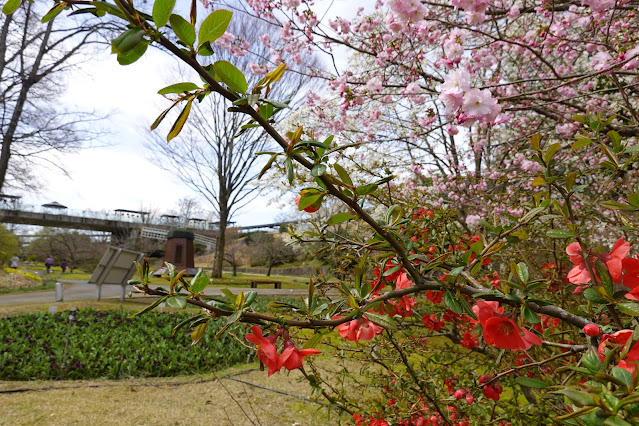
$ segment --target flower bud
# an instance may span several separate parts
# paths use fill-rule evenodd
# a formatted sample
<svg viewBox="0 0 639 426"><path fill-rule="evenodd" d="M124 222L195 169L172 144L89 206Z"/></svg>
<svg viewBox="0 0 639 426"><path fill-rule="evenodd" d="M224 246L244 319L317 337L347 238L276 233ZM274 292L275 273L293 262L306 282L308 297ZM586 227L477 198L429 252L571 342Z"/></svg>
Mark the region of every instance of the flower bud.
<svg viewBox="0 0 639 426"><path fill-rule="evenodd" d="M598 336L600 334L600 330L598 326L594 324L587 324L587 325L583 327L583 331L587 336L594 337Z"/></svg>

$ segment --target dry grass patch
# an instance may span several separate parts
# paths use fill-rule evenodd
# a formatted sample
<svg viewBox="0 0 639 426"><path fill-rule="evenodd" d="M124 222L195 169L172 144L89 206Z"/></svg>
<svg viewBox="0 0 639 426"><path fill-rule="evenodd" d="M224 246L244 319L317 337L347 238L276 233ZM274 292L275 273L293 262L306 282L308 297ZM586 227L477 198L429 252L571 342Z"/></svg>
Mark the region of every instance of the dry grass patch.
<svg viewBox="0 0 639 426"><path fill-rule="evenodd" d="M119 381L85 381L63 382L46 381L30 382L0 382L0 404L3 408L0 424L15 425L54 424L175 425L210 425L231 426L254 425L320 425L335 424L339 422L335 413L329 413L326 408L303 399L310 397L310 389L306 383L299 380L302 376L298 371L267 377L266 373L253 368L239 373L235 368L216 374L166 379L142 379ZM25 392L3 393L8 390L21 388L40 389ZM267 388L264 389L232 379L237 379ZM275 390L285 392L295 396L283 395Z"/></svg>

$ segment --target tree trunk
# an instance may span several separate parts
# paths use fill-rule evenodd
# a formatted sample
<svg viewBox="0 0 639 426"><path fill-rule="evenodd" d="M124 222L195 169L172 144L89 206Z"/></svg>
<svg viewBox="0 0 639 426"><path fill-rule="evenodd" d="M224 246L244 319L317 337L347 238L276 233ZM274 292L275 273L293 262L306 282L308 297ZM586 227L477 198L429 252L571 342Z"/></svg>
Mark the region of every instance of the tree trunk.
<svg viewBox="0 0 639 426"><path fill-rule="evenodd" d="M223 195L221 190L220 193L220 217L219 232L217 240L213 267L212 268L212 278L222 278L222 272L224 259L226 230L228 222L228 209L225 202L222 199Z"/></svg>
<svg viewBox="0 0 639 426"><path fill-rule="evenodd" d="M272 269L273 265L272 261L271 263L270 261L268 265L268 270L266 276L270 276L271 274Z"/></svg>
<svg viewBox="0 0 639 426"><path fill-rule="evenodd" d="M2 140L2 149L0 155L0 192L2 189L6 179L11 151L11 146L14 140L15 134L22 117L28 94L33 85L39 80L39 73L42 60L46 52L49 39L52 30L53 20L50 20L42 37L40 46L31 69L27 70L23 68L20 73L22 79L20 92L15 104L13 112ZM25 32L22 42L22 49L19 55L25 55L27 41ZM27 18L30 18L30 12L27 12ZM28 20L25 25L29 24Z"/></svg>
<svg viewBox="0 0 639 426"><path fill-rule="evenodd" d="M233 263L232 266L233 271L232 272L232 276L237 276L237 263Z"/></svg>

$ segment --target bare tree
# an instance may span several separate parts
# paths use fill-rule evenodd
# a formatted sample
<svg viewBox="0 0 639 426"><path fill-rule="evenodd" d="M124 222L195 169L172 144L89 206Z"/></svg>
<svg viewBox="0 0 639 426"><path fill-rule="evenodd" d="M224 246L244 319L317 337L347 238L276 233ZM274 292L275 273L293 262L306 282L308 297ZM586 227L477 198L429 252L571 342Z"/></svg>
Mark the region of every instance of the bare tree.
<svg viewBox="0 0 639 426"><path fill-rule="evenodd" d="M78 53L92 45L102 41L97 35L99 30L107 27L102 23L93 23L91 19L83 18L69 26L51 19L45 26L40 23L42 12L47 10L32 2L25 2L11 15L0 14L0 134L2 145L0 152L0 191L6 185L33 189L36 183L32 171L34 164L45 162L55 165L51 154L56 151L74 150L97 134L87 125L87 121L97 120L92 114L73 113L62 110L56 102L63 86L64 73L78 62Z"/></svg>
<svg viewBox="0 0 639 426"><path fill-rule="evenodd" d="M232 266L232 275L237 277L237 269L244 257L242 248L246 246L246 239L244 235L240 233L237 228L228 228L226 234L227 248L224 255L224 261Z"/></svg>
<svg viewBox="0 0 639 426"><path fill-rule="evenodd" d="M227 113L227 103L219 97L210 96L194 107L200 110L192 115L180 136L182 140L169 144L160 136L152 134L147 145L154 153L151 160L158 166L171 171L186 185L203 196L210 204L219 219L219 225L212 277L221 278L226 242L226 230L232 215L258 196L259 188L250 184L258 176L261 159L255 154L266 149L271 142L267 134L260 128L241 129L245 122L241 115ZM239 36L233 41L228 41L228 48L215 46L214 60L229 60L246 75L250 87L255 86L262 77L251 72L251 64L270 56L269 48L259 41L259 35L271 32L276 38L277 30L264 21L246 16L241 20L233 21L226 32ZM289 72L274 87L270 97L274 99L285 100L293 99L311 79L299 73ZM235 57L230 51L243 45L248 47L246 56Z"/></svg>
<svg viewBox="0 0 639 426"><path fill-rule="evenodd" d="M104 242L100 243L93 240L91 236L85 233L63 229L48 228L44 228L38 232L39 236L30 243L27 249L28 253L37 257L43 260L50 255L54 257L55 261L59 264L63 259L67 261L71 272L78 267L94 267L102 256L108 244Z"/></svg>
<svg viewBox="0 0 639 426"><path fill-rule="evenodd" d="M264 265L268 268L265 276L271 276L272 267L294 261L297 255L292 248L283 241L279 234L260 232L250 234L249 240L249 244L252 262L256 262L257 264ZM287 236L289 234L282 234Z"/></svg>

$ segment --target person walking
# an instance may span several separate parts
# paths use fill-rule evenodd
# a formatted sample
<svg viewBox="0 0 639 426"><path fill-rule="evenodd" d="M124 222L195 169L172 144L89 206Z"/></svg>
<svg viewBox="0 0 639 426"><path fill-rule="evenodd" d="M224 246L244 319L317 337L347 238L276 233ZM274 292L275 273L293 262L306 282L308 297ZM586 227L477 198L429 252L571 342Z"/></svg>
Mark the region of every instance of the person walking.
<svg viewBox="0 0 639 426"><path fill-rule="evenodd" d="M63 259L61 263L60 264L62 271L62 273L65 273L68 266L66 259Z"/></svg>
<svg viewBox="0 0 639 426"><path fill-rule="evenodd" d="M54 261L51 255L45 260L46 274L50 274L51 272L51 267L53 266L54 262Z"/></svg>

